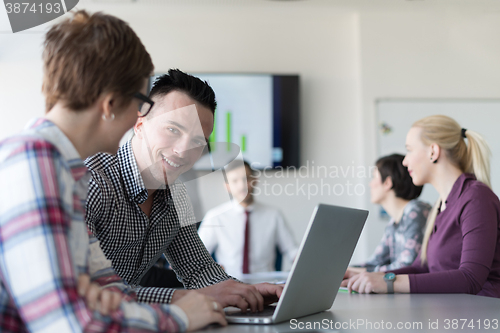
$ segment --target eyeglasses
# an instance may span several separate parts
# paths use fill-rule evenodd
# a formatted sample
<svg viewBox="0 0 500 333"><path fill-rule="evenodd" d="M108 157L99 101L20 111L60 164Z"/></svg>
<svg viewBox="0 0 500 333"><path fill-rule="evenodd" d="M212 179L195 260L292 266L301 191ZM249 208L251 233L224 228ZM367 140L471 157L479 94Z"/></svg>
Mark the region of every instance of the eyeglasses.
<svg viewBox="0 0 500 333"><path fill-rule="evenodd" d="M140 100L139 107L140 117L144 117L148 115L148 114L151 110L154 104L154 103L151 99L139 92L137 92L132 96ZM149 104L149 105L143 108L143 107L145 103Z"/></svg>

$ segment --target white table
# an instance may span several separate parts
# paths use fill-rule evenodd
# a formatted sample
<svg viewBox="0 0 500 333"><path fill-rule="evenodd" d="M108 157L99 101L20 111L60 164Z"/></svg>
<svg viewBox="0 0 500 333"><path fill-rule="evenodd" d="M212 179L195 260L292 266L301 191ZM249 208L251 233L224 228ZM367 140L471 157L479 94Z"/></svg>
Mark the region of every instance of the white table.
<svg viewBox="0 0 500 333"><path fill-rule="evenodd" d="M392 331L401 332L500 332L500 299L461 294L421 294L369 295L339 293L331 309L321 313L274 325L230 325L226 327L210 327L205 330L220 332L244 332L248 333L291 332L384 332ZM490 328L485 329L489 322Z"/></svg>

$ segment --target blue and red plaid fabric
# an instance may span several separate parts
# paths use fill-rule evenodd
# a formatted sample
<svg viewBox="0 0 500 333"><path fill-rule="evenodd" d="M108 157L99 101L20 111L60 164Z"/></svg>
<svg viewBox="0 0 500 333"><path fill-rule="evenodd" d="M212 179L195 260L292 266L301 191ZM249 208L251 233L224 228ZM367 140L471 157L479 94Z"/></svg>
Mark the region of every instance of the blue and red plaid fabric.
<svg viewBox="0 0 500 333"><path fill-rule="evenodd" d="M84 219L84 211L89 175L78 153L67 137L51 121L39 119L23 132L0 143L0 332L133 332L182 331L186 329L185 314L175 305L143 304L134 301L134 293L114 272L99 246L99 242L89 234ZM124 293L124 300L119 308L109 316L102 316L97 312L91 312L77 292L77 278L80 273L90 274L94 281Z"/></svg>

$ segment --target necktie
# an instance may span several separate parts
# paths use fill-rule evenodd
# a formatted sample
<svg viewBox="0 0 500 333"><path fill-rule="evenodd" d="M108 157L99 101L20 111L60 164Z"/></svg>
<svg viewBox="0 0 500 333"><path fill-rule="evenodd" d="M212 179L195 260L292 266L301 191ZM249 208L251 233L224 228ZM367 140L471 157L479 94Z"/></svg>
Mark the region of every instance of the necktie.
<svg viewBox="0 0 500 333"><path fill-rule="evenodd" d="M250 245L249 232L250 234L249 225L249 211L245 210L245 214L246 218L245 227L244 246L243 253L243 267L242 271L244 275L249 273L249 249Z"/></svg>

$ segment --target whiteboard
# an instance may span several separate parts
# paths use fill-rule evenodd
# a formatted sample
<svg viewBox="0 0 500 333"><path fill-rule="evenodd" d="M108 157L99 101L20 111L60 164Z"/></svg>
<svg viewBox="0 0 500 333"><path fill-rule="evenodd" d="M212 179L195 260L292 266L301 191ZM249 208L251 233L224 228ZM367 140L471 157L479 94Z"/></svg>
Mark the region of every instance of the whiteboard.
<svg viewBox="0 0 500 333"><path fill-rule="evenodd" d="M405 145L406 135L411 126L415 121L430 115L446 115L453 118L464 128L473 130L483 135L490 147L492 153L491 160L491 173L492 187L497 196L500 194L500 100L476 100L472 99L456 100L445 99L441 100L434 99L430 100L400 99L381 99L376 102L377 118L377 130L378 156L383 156L395 153L406 154ZM426 184L420 198L432 204L437 200L438 195L433 186Z"/></svg>

